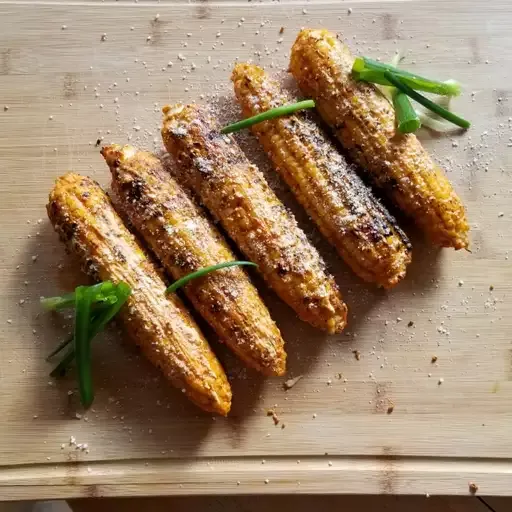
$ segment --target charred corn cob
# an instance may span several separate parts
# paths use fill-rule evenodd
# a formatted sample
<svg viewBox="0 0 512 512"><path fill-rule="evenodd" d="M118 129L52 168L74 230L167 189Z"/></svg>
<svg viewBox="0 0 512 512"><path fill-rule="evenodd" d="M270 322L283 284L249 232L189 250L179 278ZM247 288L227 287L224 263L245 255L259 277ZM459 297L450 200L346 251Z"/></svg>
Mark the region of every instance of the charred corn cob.
<svg viewBox="0 0 512 512"><path fill-rule="evenodd" d="M48 215L54 227L69 250L77 255L87 273L97 280L125 281L131 288L132 294L120 314L128 332L153 364L161 369L168 379L202 409L224 415L229 412L231 400L231 390L224 371L196 324L177 296L166 296L164 283L152 263L148 260L133 236L126 228L114 210L108 198L99 185L90 179L70 172L58 179L50 194L47 209Z"/></svg>
<svg viewBox="0 0 512 512"><path fill-rule="evenodd" d="M162 134L167 150L174 155L183 169L186 182L195 192L249 259L258 264L259 270L267 282L287 304L293 308L301 319L329 332L340 332L346 323L346 309L334 279L326 271L321 257L298 226L295 219L271 190L260 171L249 161L231 136L221 135L212 117L203 109L196 105L164 107L164 123Z"/></svg>
<svg viewBox="0 0 512 512"><path fill-rule="evenodd" d="M153 154L128 146L111 145L101 150L111 170L114 205L119 208L163 264L165 268L176 280L201 268L236 259L219 232L173 178L166 173L160 160ZM222 340L243 360L250 366L268 375L283 375L285 371L285 360L284 343L279 331L257 291L241 267L233 267L211 273L190 282L185 286L185 293L199 313L206 319Z"/></svg>
<svg viewBox="0 0 512 512"><path fill-rule="evenodd" d="M398 283L405 275L407 265L410 261L410 244L394 219L374 196L329 140L326 135L309 116L302 112L294 115L274 119L251 126L252 130L258 137L280 175L287 183L321 231L356 274L367 281L373 282L388 288ZM232 76L236 96L242 108L245 117L250 117L292 101L291 97L283 91L277 81L273 80L258 66L250 64L236 64Z"/></svg>
<svg viewBox="0 0 512 512"><path fill-rule="evenodd" d="M347 47L332 33L326 30L305 29L299 33L291 52L290 69L304 94L313 97L321 116L334 130L338 138L358 164L369 171L376 185L383 188L395 203L423 229L434 244L457 249L466 248L468 244L468 226L463 205L440 168L432 160L414 134L400 134L395 128L395 114L392 106L372 85L354 81L350 76L354 59Z"/></svg>

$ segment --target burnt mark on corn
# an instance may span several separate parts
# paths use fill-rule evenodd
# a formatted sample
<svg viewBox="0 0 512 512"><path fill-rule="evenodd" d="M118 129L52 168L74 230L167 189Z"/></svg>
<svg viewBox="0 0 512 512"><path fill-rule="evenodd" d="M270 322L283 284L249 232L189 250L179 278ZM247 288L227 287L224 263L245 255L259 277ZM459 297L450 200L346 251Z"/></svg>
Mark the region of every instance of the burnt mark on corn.
<svg viewBox="0 0 512 512"><path fill-rule="evenodd" d="M60 225L60 237L64 243L69 243L75 238L78 233L78 225L76 222L72 222L68 223L64 222Z"/></svg>
<svg viewBox="0 0 512 512"><path fill-rule="evenodd" d="M288 273L288 269L283 266L282 264L278 264L276 268L276 270L278 274L280 277L284 277Z"/></svg>
<svg viewBox="0 0 512 512"><path fill-rule="evenodd" d="M122 187L126 191L126 195L127 199L131 202L140 202L145 196L145 185L142 180L134 179L135 180L126 181L122 183Z"/></svg>

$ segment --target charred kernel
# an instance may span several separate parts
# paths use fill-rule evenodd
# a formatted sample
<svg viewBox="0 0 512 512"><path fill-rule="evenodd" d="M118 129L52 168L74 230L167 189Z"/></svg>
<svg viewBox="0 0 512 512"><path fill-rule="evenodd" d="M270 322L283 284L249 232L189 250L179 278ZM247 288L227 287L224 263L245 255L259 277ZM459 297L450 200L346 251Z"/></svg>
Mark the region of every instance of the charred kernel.
<svg viewBox="0 0 512 512"><path fill-rule="evenodd" d="M353 165L349 164L306 110L256 124L251 127L271 159L277 172L289 186L322 233L331 243L355 273L365 280L388 288L397 284L405 275L406 267L410 261L410 243L396 221L358 176ZM279 106L294 103L294 99L281 88L280 84L265 73L263 69L253 64L240 63L235 65L232 76L236 96L245 117L252 117ZM283 275L279 266L277 272Z"/></svg>

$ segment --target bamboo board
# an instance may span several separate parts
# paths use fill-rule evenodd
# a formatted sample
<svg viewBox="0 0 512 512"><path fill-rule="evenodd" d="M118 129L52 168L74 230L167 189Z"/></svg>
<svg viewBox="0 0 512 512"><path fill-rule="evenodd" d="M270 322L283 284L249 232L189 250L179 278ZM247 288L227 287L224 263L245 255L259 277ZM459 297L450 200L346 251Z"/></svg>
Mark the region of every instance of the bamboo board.
<svg viewBox="0 0 512 512"><path fill-rule="evenodd" d="M511 210L512 109L508 85L512 78L512 5L506 0L443 1L426 0L395 2L220 2L216 3L0 2L0 348L0 499L15 499L178 494L331 493L469 494L468 481L476 482L481 494L512 495L511 379L512 273L508 256L512 247ZM475 123L466 135L436 137L426 132L420 136L441 162L467 205L472 231L472 253L433 250L409 223L402 222L414 241L413 263L406 281L390 293L379 291L358 281L336 257L270 170L249 135L241 138L280 195L295 212L336 275L350 309L350 327L340 337L326 337L303 324L263 286L261 291L287 342L290 376L305 376L286 393L281 379L264 379L246 370L219 346L215 346L231 377L234 396L233 411L228 419L213 419L190 406L114 332L95 348L96 403L88 413L79 410L73 379L54 384L47 376L51 367L43 359L71 322L41 313L38 299L83 282L82 276L64 253L46 218L44 206L53 180L69 168L108 183L108 173L95 142L128 142L159 150L160 106L171 101L200 101L200 94L213 94L220 105L231 105L230 69L235 59L252 59L278 71L286 66L289 48L301 26L324 26L341 32L356 52L389 59L396 49L406 50L409 65L428 75L459 78L466 86L466 93L457 103L458 109ZM265 411L273 407L286 427L276 426ZM70 435L88 446L88 454L69 445Z"/></svg>

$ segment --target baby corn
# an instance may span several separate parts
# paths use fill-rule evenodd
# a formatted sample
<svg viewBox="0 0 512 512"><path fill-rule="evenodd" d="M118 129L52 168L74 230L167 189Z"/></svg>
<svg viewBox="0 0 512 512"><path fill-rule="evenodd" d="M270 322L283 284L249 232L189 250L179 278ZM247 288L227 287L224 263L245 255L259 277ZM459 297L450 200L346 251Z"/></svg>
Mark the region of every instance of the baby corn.
<svg viewBox="0 0 512 512"><path fill-rule="evenodd" d="M177 160L184 170L185 180L250 260L258 264L260 271L267 282L285 302L293 308L301 319L329 332L340 332L346 324L346 309L334 279L326 271L321 257L298 226L295 219L271 190L260 171L250 163L233 138L219 133L217 125L204 109L196 105L165 107L162 134L166 148Z"/></svg>
<svg viewBox="0 0 512 512"><path fill-rule="evenodd" d="M120 314L128 332L150 361L162 371L168 379L202 409L224 415L228 414L231 403L231 390L223 369L194 321L177 296L165 296L165 284L132 235L114 210L107 196L97 183L85 177L70 173L58 179L50 194L47 209L48 215L54 227L71 252L78 256L85 271L97 280L119 282L124 281L131 287L132 293Z"/></svg>
<svg viewBox="0 0 512 512"><path fill-rule="evenodd" d="M423 229L434 244L459 249L468 247L468 227L464 207L444 174L427 153L414 134L400 134L395 127L395 114L392 106L372 85L354 81L351 77L353 58L348 49L334 34L326 30L305 29L299 33L291 52L290 69L304 94L313 97L321 116L334 130L338 138L358 164L369 171L376 185L383 188L395 203Z"/></svg>
<svg viewBox="0 0 512 512"><path fill-rule="evenodd" d="M302 112L294 115L281 117L253 125L252 130L258 137L280 175L286 182L324 235L358 276L367 281L376 283L387 288L394 286L405 276L406 267L410 260L410 244L394 219L374 196L321 130L308 115ZM293 101L287 93L258 66L250 64L236 64L232 76L236 96L246 118Z"/></svg>
<svg viewBox="0 0 512 512"><path fill-rule="evenodd" d="M166 173L160 160L153 154L128 146L111 145L101 150L110 168L112 176L113 201L143 238L162 263L165 268L176 280L201 268L236 259L218 231L172 177ZM206 319L222 340L243 360L250 366L268 375L284 375L286 357L282 338L266 307L245 272L239 266L214 272L190 282L184 289L187 296L199 313Z"/></svg>

